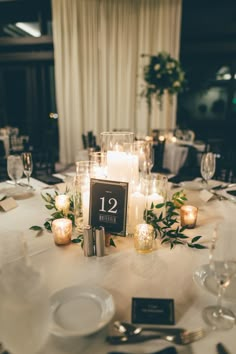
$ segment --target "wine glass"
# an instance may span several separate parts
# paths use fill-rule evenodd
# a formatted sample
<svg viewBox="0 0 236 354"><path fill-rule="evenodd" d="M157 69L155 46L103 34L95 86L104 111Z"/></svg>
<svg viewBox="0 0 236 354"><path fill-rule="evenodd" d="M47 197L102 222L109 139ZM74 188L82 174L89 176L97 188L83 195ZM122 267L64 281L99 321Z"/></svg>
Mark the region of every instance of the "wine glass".
<svg viewBox="0 0 236 354"><path fill-rule="evenodd" d="M210 152L203 154L201 160L201 174L204 182L208 185L208 181L212 178L215 172L216 167L216 163L215 154L211 153L213 152Z"/></svg>
<svg viewBox="0 0 236 354"><path fill-rule="evenodd" d="M33 165L32 154L29 152L25 152L21 154L22 158L23 165L24 171L24 173L27 178L28 184L28 188L30 188L30 177L32 173L33 169Z"/></svg>
<svg viewBox="0 0 236 354"><path fill-rule="evenodd" d="M132 151L138 156L139 166L139 171L143 174L150 174L153 166L153 160L154 158L152 146L149 142L141 140L139 141L140 140L136 141L132 144Z"/></svg>
<svg viewBox="0 0 236 354"><path fill-rule="evenodd" d="M236 318L233 312L228 308L222 306L222 298L226 290L229 286L233 277L236 275L236 256L234 248L235 244L235 236L234 231L236 226L235 222L228 221L228 222L225 221L218 225L215 231L215 237L213 237L210 248L209 259L209 263L210 269L217 283L217 301L216 305L206 307L203 311L203 317L206 323L210 325L215 329L229 329L234 326Z"/></svg>
<svg viewBox="0 0 236 354"><path fill-rule="evenodd" d="M16 188L19 181L22 177L23 173L23 165L22 160L20 155L9 155L7 159L7 171L10 178L14 181L15 185Z"/></svg>

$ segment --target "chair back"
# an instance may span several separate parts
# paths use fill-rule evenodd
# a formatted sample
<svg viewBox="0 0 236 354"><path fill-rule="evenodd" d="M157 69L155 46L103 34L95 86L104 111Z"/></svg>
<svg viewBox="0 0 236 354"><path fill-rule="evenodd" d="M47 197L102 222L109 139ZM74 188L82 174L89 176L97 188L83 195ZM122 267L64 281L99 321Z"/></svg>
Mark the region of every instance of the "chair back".
<svg viewBox="0 0 236 354"><path fill-rule="evenodd" d="M183 141L184 142L194 142L195 136L195 135L194 131L187 129L181 130L183 129L177 129L175 132L175 134L176 138Z"/></svg>

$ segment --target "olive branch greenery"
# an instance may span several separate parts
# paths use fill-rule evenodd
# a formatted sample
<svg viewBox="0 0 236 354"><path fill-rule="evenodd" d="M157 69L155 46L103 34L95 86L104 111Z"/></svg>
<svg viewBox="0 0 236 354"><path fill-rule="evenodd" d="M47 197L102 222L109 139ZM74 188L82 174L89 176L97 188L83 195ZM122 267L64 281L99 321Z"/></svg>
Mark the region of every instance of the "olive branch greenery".
<svg viewBox="0 0 236 354"><path fill-rule="evenodd" d="M154 228L155 238L160 237L162 245L163 244L169 243L171 249L178 244L182 245L186 245L191 248L202 249L208 248L198 242L202 236L196 236L191 239L183 233L187 227L179 225L179 221L177 219L179 215L177 211L184 203L187 199L183 191L182 190L173 194L171 200L164 203L154 205L152 202L150 209L144 209L144 220ZM45 229L50 232L52 231L52 224L53 220L66 217L72 221L72 226L76 228L74 208L75 208L74 202L74 198L70 197L70 204L68 213L65 215L63 211L56 210L55 199L59 194L56 190L53 196L49 193L41 194L41 196L46 203L45 206L48 210L55 210L44 222L43 226L39 226L35 225L30 227L31 230L37 231L37 236L39 236L43 231ZM78 232L78 236L71 240L74 243L80 243L83 248L83 234ZM164 207L166 208L165 213L161 212L160 215L156 215L155 209L160 209ZM110 245L116 247L115 240L111 237L109 241ZM177 223L178 227L175 227Z"/></svg>
<svg viewBox="0 0 236 354"><path fill-rule="evenodd" d="M47 231L51 232L52 230L52 222L56 219L62 218L66 217L72 221L72 225L75 226L74 204L73 198L69 198L70 204L69 208L69 212L65 215L63 211L61 210L62 211L57 210L55 203L55 199L59 194L56 190L54 194L55 195L48 194L50 193L41 194L42 199L46 202L45 207L49 210L55 210L51 215L50 217L46 219L43 225L44 226L39 226L35 225L30 227L30 229L38 232L37 235L41 234L44 229L44 227Z"/></svg>
<svg viewBox="0 0 236 354"><path fill-rule="evenodd" d="M162 203L154 205L152 202L151 208L144 211L144 220L149 224L153 226L154 230L155 238L160 237L162 245L163 244L169 243L171 249L177 245L186 245L191 248L199 249L203 249L208 248L198 242L202 236L196 236L190 239L184 232L187 228L186 226L180 226L177 219L179 215L177 211L184 203L187 199L183 191L182 190L177 192L172 195L172 200ZM154 209L159 209L163 208L164 206L166 209L165 213L161 212L157 216Z"/></svg>
<svg viewBox="0 0 236 354"><path fill-rule="evenodd" d="M72 225L75 229L76 227L76 220L74 211L75 209L75 202L73 197L70 197L69 200L70 202L69 211L66 215L61 209L61 211L57 210L55 203L55 198L60 194L56 191L55 190L54 195L48 194L50 193L41 194L42 199L46 202L45 207L49 210L55 210L51 215L49 218L47 218L42 226L35 225L30 227L30 231L31 230L37 231L37 236L41 235L44 229L45 229L50 232L52 232L52 222L56 219L63 218L67 218L71 220L72 221ZM83 235L82 233L78 231L78 236L70 240L74 243L81 243L82 248L83 246ZM112 237L111 236L109 240L110 246L116 247L115 243ZM81 202L79 199L79 203Z"/></svg>

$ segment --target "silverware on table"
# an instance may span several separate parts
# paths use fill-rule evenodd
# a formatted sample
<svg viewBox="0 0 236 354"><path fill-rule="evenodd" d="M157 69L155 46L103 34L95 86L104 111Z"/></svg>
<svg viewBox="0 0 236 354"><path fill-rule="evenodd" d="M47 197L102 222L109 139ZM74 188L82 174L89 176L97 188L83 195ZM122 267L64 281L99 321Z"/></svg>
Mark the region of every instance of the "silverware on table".
<svg viewBox="0 0 236 354"><path fill-rule="evenodd" d="M107 336L106 340L111 344L115 345L124 344L131 344L144 342L149 340L162 339L172 343L182 345L186 345L198 340L204 337L206 333L207 332L203 329L199 329L191 332L186 331L182 333L172 334L165 334L149 335L125 336L127 335L119 336Z"/></svg>
<svg viewBox="0 0 236 354"><path fill-rule="evenodd" d="M211 188L213 190L222 190L236 186L236 183L231 183L227 184L223 183L224 184L220 184Z"/></svg>
<svg viewBox="0 0 236 354"><path fill-rule="evenodd" d="M171 346L172 347L167 347L161 350L159 350L148 354L177 354L177 351L175 347ZM131 354L133 353L126 352L116 351L112 351L107 353L108 354Z"/></svg>
<svg viewBox="0 0 236 354"><path fill-rule="evenodd" d="M186 331L187 330L183 328L173 327L157 327L159 326L151 327L143 327L134 325L134 324L123 321L115 321L113 324L114 328L120 333L127 336L134 336L139 335L144 332L159 332L167 334L176 334L181 333Z"/></svg>
<svg viewBox="0 0 236 354"><path fill-rule="evenodd" d="M211 189L210 188L210 193L211 193L220 201L224 200L228 200L228 198L220 194L219 194L213 190Z"/></svg>

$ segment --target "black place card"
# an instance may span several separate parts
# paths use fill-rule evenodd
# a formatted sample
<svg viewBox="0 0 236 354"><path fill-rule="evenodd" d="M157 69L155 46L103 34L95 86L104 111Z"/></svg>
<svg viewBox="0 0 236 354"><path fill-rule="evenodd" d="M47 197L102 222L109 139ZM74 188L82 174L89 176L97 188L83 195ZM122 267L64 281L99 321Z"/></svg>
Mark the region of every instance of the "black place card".
<svg viewBox="0 0 236 354"><path fill-rule="evenodd" d="M126 235L127 206L128 192L128 183L124 182L120 182L105 180L96 179L92 178L90 181L90 202L89 223L94 227L98 227L103 226L107 232L119 235Z"/></svg>
<svg viewBox="0 0 236 354"><path fill-rule="evenodd" d="M142 324L154 324L171 325L175 325L174 306L174 299L168 299L146 298L132 298L132 322Z"/></svg>

